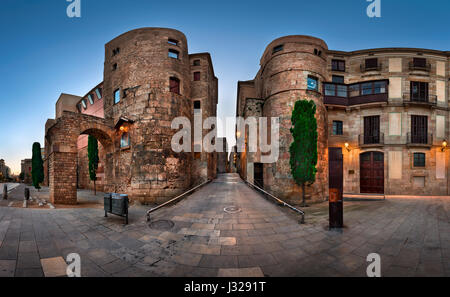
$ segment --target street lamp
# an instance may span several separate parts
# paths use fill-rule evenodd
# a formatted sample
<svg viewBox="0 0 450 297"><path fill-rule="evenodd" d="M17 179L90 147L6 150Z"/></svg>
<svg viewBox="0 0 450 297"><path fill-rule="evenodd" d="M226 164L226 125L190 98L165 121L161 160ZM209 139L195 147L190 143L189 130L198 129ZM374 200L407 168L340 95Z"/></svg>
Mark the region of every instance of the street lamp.
<svg viewBox="0 0 450 297"><path fill-rule="evenodd" d="M447 141L445 139L442 143L441 151L444 152L448 145Z"/></svg>

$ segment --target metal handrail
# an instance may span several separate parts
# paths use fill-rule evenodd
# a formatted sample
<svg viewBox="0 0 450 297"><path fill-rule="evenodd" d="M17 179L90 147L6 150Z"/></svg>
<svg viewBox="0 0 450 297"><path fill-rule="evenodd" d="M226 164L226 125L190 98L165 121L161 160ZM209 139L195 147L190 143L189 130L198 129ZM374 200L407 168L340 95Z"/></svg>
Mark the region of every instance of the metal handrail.
<svg viewBox="0 0 450 297"><path fill-rule="evenodd" d="M305 222L305 214L303 211L296 208L278 198L261 188L251 183L246 180L244 180L245 183L265 194L273 199L277 201L284 206L285 206L296 212L301 214L302 218L300 222L300 224L304 224Z"/></svg>
<svg viewBox="0 0 450 297"><path fill-rule="evenodd" d="M199 188L211 182L213 180L207 180L207 181L195 187L168 201L158 206L147 211L146 215L147 219L147 222L151 221L150 220L150 213L151 213L183 197L193 192Z"/></svg>

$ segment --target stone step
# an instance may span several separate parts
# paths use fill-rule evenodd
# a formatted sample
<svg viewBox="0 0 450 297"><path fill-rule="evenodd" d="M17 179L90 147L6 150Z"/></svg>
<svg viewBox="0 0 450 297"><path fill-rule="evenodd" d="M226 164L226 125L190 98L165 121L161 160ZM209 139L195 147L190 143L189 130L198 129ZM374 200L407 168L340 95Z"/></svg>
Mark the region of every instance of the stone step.
<svg viewBox="0 0 450 297"><path fill-rule="evenodd" d="M344 194L343 195L344 201L377 201L384 200L386 199L385 195L381 194L350 194L346 193Z"/></svg>

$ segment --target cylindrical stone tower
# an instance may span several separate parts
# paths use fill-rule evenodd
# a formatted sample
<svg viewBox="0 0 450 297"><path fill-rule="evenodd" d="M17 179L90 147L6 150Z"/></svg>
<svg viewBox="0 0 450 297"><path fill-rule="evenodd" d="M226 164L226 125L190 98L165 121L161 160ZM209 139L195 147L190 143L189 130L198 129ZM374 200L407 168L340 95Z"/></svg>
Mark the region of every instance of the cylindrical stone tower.
<svg viewBox="0 0 450 297"><path fill-rule="evenodd" d="M192 120L191 86L187 40L184 34L176 30L161 28L144 28L127 32L105 45L104 85L104 99L105 118L113 121L116 126L114 156L107 156L106 173L107 179L113 183L106 186L106 191L123 192L129 193L130 197L145 202L161 202L182 192L190 187L192 153L174 153L171 148L171 138L177 131L171 129L171 122L176 117L184 116ZM129 146L123 144L123 134L129 132Z"/></svg>
<svg viewBox="0 0 450 297"><path fill-rule="evenodd" d="M322 201L326 199L328 191L328 142L327 113L323 101L323 95L322 82L326 80L327 62L327 46L325 42L317 38L306 36L296 36L283 37L275 40L267 47L261 60L261 69L258 74L255 83L260 98L265 99L262 113L264 117L280 117L280 151L279 160L272 164L264 164L264 187L280 197L285 199L298 201L301 196L301 187L296 185L291 175L289 147L293 140L290 132L292 112L296 101L304 99L313 100L317 107L316 115L318 127L318 159L316 180L314 184L307 188L307 194L312 201ZM314 82L318 88L314 91ZM308 79L311 84L308 88Z"/></svg>

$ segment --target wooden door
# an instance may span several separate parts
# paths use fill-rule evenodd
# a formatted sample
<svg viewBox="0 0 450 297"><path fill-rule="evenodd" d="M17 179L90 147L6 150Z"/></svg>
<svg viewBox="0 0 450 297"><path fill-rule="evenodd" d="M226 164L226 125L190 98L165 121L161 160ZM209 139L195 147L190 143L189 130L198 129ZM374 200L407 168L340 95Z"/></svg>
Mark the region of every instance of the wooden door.
<svg viewBox="0 0 450 297"><path fill-rule="evenodd" d="M361 193L365 193L384 194L384 154L380 152L368 152L360 155L360 189Z"/></svg>

